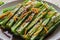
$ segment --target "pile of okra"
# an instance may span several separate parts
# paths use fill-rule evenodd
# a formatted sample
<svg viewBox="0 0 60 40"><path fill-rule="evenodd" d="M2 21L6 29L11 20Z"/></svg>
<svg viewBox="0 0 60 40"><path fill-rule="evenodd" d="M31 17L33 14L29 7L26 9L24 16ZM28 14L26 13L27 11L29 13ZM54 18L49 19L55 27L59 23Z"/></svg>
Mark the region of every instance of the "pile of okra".
<svg viewBox="0 0 60 40"><path fill-rule="evenodd" d="M49 5L47 5L49 4L45 2L45 3L42 1L37 1L25 0L24 2L20 3L15 6L10 8L10 11L9 8L4 11L4 12L0 14L0 24L2 28L12 30L10 31L14 33L12 34L18 35L22 37L26 40L42 40L50 33L57 28L57 25L60 24L60 15L53 6Z"/></svg>

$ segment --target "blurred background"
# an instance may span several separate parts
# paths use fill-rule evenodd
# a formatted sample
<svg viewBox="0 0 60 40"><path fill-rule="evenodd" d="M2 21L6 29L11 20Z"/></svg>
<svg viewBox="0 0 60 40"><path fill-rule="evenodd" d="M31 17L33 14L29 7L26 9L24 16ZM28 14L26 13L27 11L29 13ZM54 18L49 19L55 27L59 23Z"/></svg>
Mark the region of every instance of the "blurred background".
<svg viewBox="0 0 60 40"><path fill-rule="evenodd" d="M60 7L60 0L45 0L43 1L47 1L56 5L59 7ZM0 1L4 1L2 2L6 3L14 1L18 1L16 0L0 0Z"/></svg>

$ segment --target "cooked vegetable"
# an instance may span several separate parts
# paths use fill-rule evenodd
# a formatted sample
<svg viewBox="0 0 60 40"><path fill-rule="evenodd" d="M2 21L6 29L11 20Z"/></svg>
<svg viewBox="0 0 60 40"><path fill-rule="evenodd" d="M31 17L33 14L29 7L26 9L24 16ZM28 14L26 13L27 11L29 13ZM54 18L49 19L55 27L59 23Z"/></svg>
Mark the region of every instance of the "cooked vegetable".
<svg viewBox="0 0 60 40"><path fill-rule="evenodd" d="M14 6L10 7L9 7L2 10L3 12L4 13L8 11L12 10L16 7ZM21 4L26 5L24 4L30 0L26 0ZM3 3L2 1L1 3Z"/></svg>
<svg viewBox="0 0 60 40"><path fill-rule="evenodd" d="M27 5L24 9L24 7L20 8L20 9L16 15L11 19L9 21L7 24L7 27L11 27L15 22L16 24L17 19L18 21L19 19L19 17L21 20L22 18L20 18L21 17L21 14L23 17L24 12L27 12L29 10L30 6L29 4L28 7ZM25 13L25 15L26 15L26 14ZM12 21L12 22L11 23L11 21Z"/></svg>
<svg viewBox="0 0 60 40"><path fill-rule="evenodd" d="M16 8L12 11L14 14L13 17L17 12L20 8L18 8L20 6L21 7L23 4L26 3L25 1L27 1L29 3L28 1L30 0L28 0L28 1L27 0L24 1L24 3L21 4L20 3L16 6ZM7 21L10 20L11 17L9 18L6 17L4 20L6 20L5 24ZM0 24L3 24L4 23L4 21L2 22ZM16 12L15 11L16 11ZM15 12L15 13L14 13Z"/></svg>
<svg viewBox="0 0 60 40"><path fill-rule="evenodd" d="M5 18L6 16L7 18L7 14L8 16L10 12L9 11L1 14L0 15L0 20Z"/></svg>
<svg viewBox="0 0 60 40"><path fill-rule="evenodd" d="M47 35L55 30L56 30L57 27L60 23L60 21L59 21L51 27L48 31L48 34L44 34L44 36L41 36L40 40L43 40L46 35L47 37Z"/></svg>
<svg viewBox="0 0 60 40"><path fill-rule="evenodd" d="M37 6L34 6L36 7L31 9L32 11L31 15L26 19L20 27L18 27L16 31L20 34L23 34L23 31L28 24L33 20L35 15L37 15L37 14L40 10L39 11L37 7L36 9ZM42 3L39 4L40 6ZM37 4L39 3L35 4L37 5ZM22 26L23 26L23 27L22 28Z"/></svg>
<svg viewBox="0 0 60 40"><path fill-rule="evenodd" d="M12 7L5 8L1 11L4 13L8 11L10 11L16 8L14 7L16 6L12 6Z"/></svg>
<svg viewBox="0 0 60 40"><path fill-rule="evenodd" d="M15 25L13 25L13 27L11 28L12 31L15 31L18 26L21 25L21 23L23 22L23 19L20 18L19 21ZM30 13L29 12L26 14L28 16L27 14L29 14L33 11L30 10ZM26 18L23 16L23 18ZM38 3L38 2L37 2ZM33 7L33 6L32 7ZM23 15L23 14L22 14ZM25 20L25 19L24 20Z"/></svg>
<svg viewBox="0 0 60 40"><path fill-rule="evenodd" d="M57 13L54 12L56 11L51 8L49 8L53 10L54 11L49 11L47 15L46 14L45 19L37 30L33 35L32 34L31 40L34 40L39 34L39 33L42 31L43 27L46 32L47 30L45 27L50 20L52 16L53 16Z"/></svg>
<svg viewBox="0 0 60 40"><path fill-rule="evenodd" d="M40 40L43 40L45 36L48 36L46 35L51 34L49 33L53 31L57 28L56 25L58 25L60 23L59 19L60 21L60 14L57 13L58 15L53 16L51 20L46 26L48 30L48 33L45 32L45 30L42 31L40 35L41 35L40 38ZM54 18L53 19L53 17L54 17Z"/></svg>
<svg viewBox="0 0 60 40"><path fill-rule="evenodd" d="M28 31L28 34L23 36L25 38L30 39L30 37L33 33L33 31L31 35ZM45 14L49 11L47 10L46 10ZM40 22L37 24L36 24L37 26ZM32 32L34 29L33 27ZM39 20L41 20L40 18ZM42 11L42 13L43 13L43 12Z"/></svg>
<svg viewBox="0 0 60 40"><path fill-rule="evenodd" d="M33 26L38 22L38 20L44 17L45 14L46 16L46 12L41 12L40 16L36 17L36 19L31 22L26 29L26 31L29 31L32 27Z"/></svg>
<svg viewBox="0 0 60 40"><path fill-rule="evenodd" d="M0 1L0 6L4 4L4 2Z"/></svg>
<svg viewBox="0 0 60 40"><path fill-rule="evenodd" d="M13 18L9 20L9 22L6 24L6 27L9 27L10 28L12 25L16 23L16 20L18 20L20 16L25 11L25 12L30 9L29 8L30 6L26 6L27 4L26 3L30 3L29 0L26 0L22 3L22 7L19 10L16 15L15 14ZM26 6L26 7L25 6ZM12 22L11 22L12 21Z"/></svg>
<svg viewBox="0 0 60 40"><path fill-rule="evenodd" d="M32 23L28 21L27 23L25 23L25 26L23 26L24 25L24 23L22 24L22 26L20 26L20 28L17 29L17 32L20 34L21 33L21 34L23 34L23 31L27 25L29 25L29 23ZM40 7L40 11L45 10L45 8L42 6ZM34 19L34 17L32 17L33 19L32 20ZM33 15L33 16L36 16L36 15ZM26 19L27 21L28 19ZM29 18L30 16L28 17ZM35 14L35 13L34 14ZM38 14L37 14L38 15ZM23 26L23 27L22 27ZM20 33L19 33L20 32Z"/></svg>
<svg viewBox="0 0 60 40"><path fill-rule="evenodd" d="M19 9L20 9L21 5L19 3L19 7L18 5L11 13L10 11L8 16L7 14L7 17L3 20L0 22L0 25L4 25L16 14Z"/></svg>
<svg viewBox="0 0 60 40"><path fill-rule="evenodd" d="M15 6L11 8L10 7L3 9L4 13L1 13L0 16L0 22L6 18L7 18L11 11L12 11L17 7ZM10 9L12 10L9 10ZM6 11L6 12L5 13L5 11Z"/></svg>
<svg viewBox="0 0 60 40"><path fill-rule="evenodd" d="M3 9L3 14L1 11L0 18L0 26L5 29L9 30L14 34L22 37L26 40L42 40L49 34L57 28L56 26L59 24L60 24L60 14L54 9L56 8L54 8L46 3L46 2L41 1L39 2L40 1L30 0L25 0L24 2L20 3L19 4L19 5L14 6Z"/></svg>

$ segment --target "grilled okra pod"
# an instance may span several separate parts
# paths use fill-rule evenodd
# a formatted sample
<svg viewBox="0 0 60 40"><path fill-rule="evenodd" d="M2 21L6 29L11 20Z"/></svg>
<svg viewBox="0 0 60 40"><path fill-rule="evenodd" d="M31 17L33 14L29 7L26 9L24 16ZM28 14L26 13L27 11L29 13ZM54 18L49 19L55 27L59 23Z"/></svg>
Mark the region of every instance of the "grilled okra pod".
<svg viewBox="0 0 60 40"><path fill-rule="evenodd" d="M32 26L36 24L38 21L40 19L44 17L45 14L46 16L46 13L42 14L44 13L40 12L41 13L38 17L34 18L36 19L34 20L28 25L26 29L28 31L31 27L32 29Z"/></svg>
<svg viewBox="0 0 60 40"><path fill-rule="evenodd" d="M46 10L46 7L43 7L46 5L42 5L40 8L40 12L44 12L42 11ZM29 33L32 35L35 31L34 32L31 31L33 31L35 27L29 32L28 33L29 35ZM36 16L38 17L41 13L38 13ZM39 23L41 22L37 23L38 26ZM30 32L31 32L32 32L31 34ZM36 25L35 24L35 26L36 26Z"/></svg>
<svg viewBox="0 0 60 40"><path fill-rule="evenodd" d="M17 5L16 7L13 11L9 12L9 16L8 14L7 17L3 20L0 22L0 25L4 25L15 15L20 8L21 6L21 4Z"/></svg>
<svg viewBox="0 0 60 40"><path fill-rule="evenodd" d="M39 9L35 7L35 8L32 8L32 12L31 15L23 23L20 27L17 28L17 30L16 30L19 34L23 34L23 31L27 25L29 25L29 23L33 20L35 15L38 15L36 14L36 11L40 11L40 10L36 10L36 9ZM33 12L33 9L35 9L36 10L35 12ZM38 3L37 3L38 4ZM41 5L41 4L40 5ZM41 7L42 8L42 7ZM41 9L42 10L42 9ZM23 27L22 27L23 26Z"/></svg>
<svg viewBox="0 0 60 40"><path fill-rule="evenodd" d="M56 17L56 15L52 17L51 21L46 25L47 29L48 29L48 33L45 32L45 29L42 33L41 31L40 40L43 40L45 36L49 35L48 34L56 29L56 26L54 25L58 25L60 22L60 14L56 13L58 14ZM50 26L50 24L51 24L51 25Z"/></svg>
<svg viewBox="0 0 60 40"><path fill-rule="evenodd" d="M4 13L8 11L10 11L14 9L15 9L16 6L12 6L12 7L5 8L1 11Z"/></svg>
<svg viewBox="0 0 60 40"><path fill-rule="evenodd" d="M19 19L19 21L15 25L13 25L13 27L11 29L14 32L16 29L22 23L23 19ZM34 4L35 3L36 4L36 2L33 3ZM31 13L32 11L30 10ZM38 3L38 0L37 3ZM29 14L29 13L26 13ZM40 2L39 2L40 3ZM40 5L40 4L39 4ZM34 6L34 5L33 5ZM24 17L25 18L25 17Z"/></svg>
<svg viewBox="0 0 60 40"><path fill-rule="evenodd" d="M45 28L45 26L47 25L47 23L49 23L50 20L52 16L54 16L56 14L56 11L49 11L48 14L45 16L45 19L36 32L32 35L31 40L34 40L39 34L42 31L43 28ZM42 28L42 29L41 28ZM41 29L41 30L40 29Z"/></svg>
<svg viewBox="0 0 60 40"><path fill-rule="evenodd" d="M11 14L13 15L10 17L9 16L4 19L3 22L0 23L0 24L5 24L8 20L10 20L11 17L13 17L18 11L20 8L19 8L19 5L20 7L26 3L29 4L29 2L28 1L30 1L30 0L25 0L22 4L19 3L16 8L9 15ZM27 2L28 2L28 3ZM13 14L12 13L13 13ZM8 18L9 17L9 18Z"/></svg>
<svg viewBox="0 0 60 40"><path fill-rule="evenodd" d="M6 18L9 14L9 10L10 11L14 10L16 6L11 6L13 7L9 7L2 10L3 13L0 14L0 22Z"/></svg>
<svg viewBox="0 0 60 40"><path fill-rule="evenodd" d="M26 34L28 35L23 35L24 38L29 39L30 39L30 36L32 35ZM45 12L45 16L47 14L48 10L46 10ZM40 18L40 20L41 20L41 19ZM39 27L42 28L40 30L43 28Z"/></svg>
<svg viewBox="0 0 60 40"><path fill-rule="evenodd" d="M50 33L54 31L54 29L55 31L57 27L60 23L60 21L59 21L51 27L48 31L49 31L48 34L47 34L43 36L42 36L40 40L43 40L45 37L46 36Z"/></svg>

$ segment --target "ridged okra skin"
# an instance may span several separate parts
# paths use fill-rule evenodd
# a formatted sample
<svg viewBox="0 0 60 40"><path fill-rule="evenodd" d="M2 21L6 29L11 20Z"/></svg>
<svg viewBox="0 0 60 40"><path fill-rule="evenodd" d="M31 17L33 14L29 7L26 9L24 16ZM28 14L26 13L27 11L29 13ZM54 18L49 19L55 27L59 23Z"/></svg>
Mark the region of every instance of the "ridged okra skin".
<svg viewBox="0 0 60 40"><path fill-rule="evenodd" d="M8 11L13 11L11 10L15 9L16 6L10 6L12 7L5 8L1 11L4 13Z"/></svg>
<svg viewBox="0 0 60 40"><path fill-rule="evenodd" d="M51 21L50 23L52 17L57 14L56 11L57 12L52 6L52 12L55 12L53 13L49 16L50 15L45 16L51 19L50 20L47 25L48 25L49 24L50 26ZM44 32L47 33L47 29L49 28L44 27L44 28L40 34L39 34L37 38L38 38L38 39L42 37L40 36L45 34L43 34ZM43 32L43 30L44 30L44 31ZM47 27L48 27L48 26L47 26Z"/></svg>
<svg viewBox="0 0 60 40"><path fill-rule="evenodd" d="M17 13L18 14L14 15L15 16L11 18L13 19L10 19L6 25L8 25L6 26L11 28L11 26L13 26L19 19L21 15L25 15L23 13L27 11L29 11L30 5L26 6L24 6L21 8L20 9ZM11 23L11 21L12 21L12 22Z"/></svg>
<svg viewBox="0 0 60 40"><path fill-rule="evenodd" d="M41 13L39 13L37 15L35 15L35 12L34 15L33 15L34 17L33 16L31 22L29 21L28 22L23 22L22 26L18 27L16 31L20 34L20 33L23 34L24 29L25 30L26 26L28 26L32 22L32 20L34 20L36 16L38 17ZM39 12L41 12L47 9L44 7L43 3L40 3L41 4L41 7L39 7ZM26 19L27 21L28 19ZM29 18L29 17L28 17ZM24 25L23 25L24 24ZM23 27L22 27L23 26Z"/></svg>
<svg viewBox="0 0 60 40"><path fill-rule="evenodd" d="M22 5L24 5L22 4L26 5L24 4L30 0L26 0L21 4L22 3L17 4L14 10L8 11L7 15L8 14L10 14L6 16L8 17L3 17L6 19L3 19L0 23L2 26L6 26L6 24L16 13L17 15L17 13Z"/></svg>
<svg viewBox="0 0 60 40"><path fill-rule="evenodd" d="M10 16L12 16L11 19L13 17L12 15L15 13L17 13L18 10L20 9L18 7L21 6L21 3L18 4L12 7L9 7L2 10L3 13L1 13L2 15L0 16L0 21L1 23L0 24L3 26L4 25L5 26L5 23L10 20L10 19L8 19L8 16L10 18ZM24 2L22 2L23 5L25 5L26 2L30 1L30 0L24 0ZM9 16L9 15L11 15ZM5 22L4 21L5 21ZM3 25L2 25L3 24Z"/></svg>
<svg viewBox="0 0 60 40"><path fill-rule="evenodd" d="M37 15L35 19L26 27L26 31L29 31L39 20L40 19L44 17L47 13L45 11L44 15L43 12L46 10L44 10L38 14L40 14L41 15ZM46 6L43 6L47 9L49 7L46 8Z"/></svg>
<svg viewBox="0 0 60 40"><path fill-rule="evenodd" d="M15 9L16 6L11 6L13 7L10 7L3 9L1 14L0 15L0 22L6 18L7 16L8 14L9 16L9 12Z"/></svg>
<svg viewBox="0 0 60 40"><path fill-rule="evenodd" d="M11 28L12 31L15 31L17 27L17 29L20 24L22 24L23 21L23 19L19 19L19 21L17 22L19 24L13 25L13 27ZM39 3L40 6L40 2L36 1L32 3L33 6L32 7L34 6L37 7L34 5L33 4L36 4L37 5ZM27 16L31 14L27 13ZM30 8L30 13L32 12ZM37 4L36 3L37 3ZM25 18L25 17L24 17ZM25 19L24 20L25 20Z"/></svg>
<svg viewBox="0 0 60 40"><path fill-rule="evenodd" d="M30 22L31 22L38 13L36 13L32 11L31 15L23 23L20 27L17 28L17 30L16 30L19 34L24 34L23 31L27 25L29 25ZM35 10L39 8L37 8L38 6L35 7ZM39 4L39 5L42 5L42 3ZM31 9L33 10L34 8ZM38 3L36 5L37 5ZM41 7L41 8L43 8ZM42 10L42 9L41 9ZM40 11L40 10L39 10Z"/></svg>
<svg viewBox="0 0 60 40"><path fill-rule="evenodd" d="M29 32L28 30L28 33L25 35L22 36L28 40L29 38L30 40L30 38L35 31L35 29L38 28L38 24L40 24L41 20L40 22L35 25L32 29L31 31L31 28ZM47 9L45 12L44 10L45 14L49 11ZM37 27L36 26L37 24ZM41 25L39 25L39 26L40 26ZM43 12L42 12L42 13L43 13Z"/></svg>
<svg viewBox="0 0 60 40"><path fill-rule="evenodd" d="M9 30L14 34L22 37L26 40L44 40L45 37L49 34L55 30L56 30L58 24L60 24L60 14L58 13L57 12L52 6L49 6L45 1L45 3L42 1L38 2L40 1L28 0L24 0L24 2L20 3L21 4L14 6L11 10L10 8L4 9L2 14L0 14L0 26L2 26L2 28Z"/></svg>
<svg viewBox="0 0 60 40"><path fill-rule="evenodd" d="M45 19L37 30L33 35L32 34L31 40L35 40L36 37L40 34L44 27L45 30L45 27L49 22L52 16L54 16L56 13L56 11L52 11L50 10L47 14L44 19ZM51 7L51 9L52 9L52 8Z"/></svg>
<svg viewBox="0 0 60 40"><path fill-rule="evenodd" d="M16 23L17 20L19 20L19 18L23 12L25 11L25 12L28 11L30 7L26 5L28 5L28 3L30 2L30 0L25 0L23 3L21 3L22 4L22 7L19 9L19 11L17 12L17 14L14 15L14 17L12 17L12 19L9 20L8 23L6 24L6 27L11 28L11 26L13 26ZM11 21L13 21L11 22ZM26 6L27 6L27 7Z"/></svg>
<svg viewBox="0 0 60 40"><path fill-rule="evenodd" d="M54 16L51 18L51 20L46 26L48 30L48 32L47 34L45 30L43 30L39 36L40 36L40 40L42 40L49 34L54 31L56 30L54 29L56 29L58 24L60 24L60 20L59 22L60 18L60 14L56 13L59 14ZM50 24L51 24L51 25L50 26Z"/></svg>
<svg viewBox="0 0 60 40"><path fill-rule="evenodd" d="M5 26L6 23L15 15L20 8L21 6L19 3L14 10L10 11L8 15L7 14L7 18L6 16L5 19L0 22L0 25Z"/></svg>

